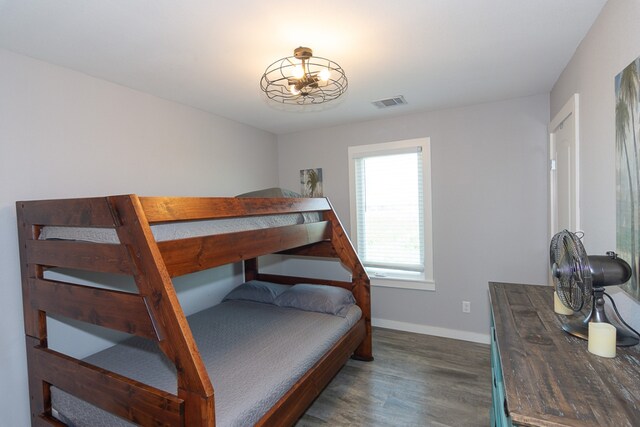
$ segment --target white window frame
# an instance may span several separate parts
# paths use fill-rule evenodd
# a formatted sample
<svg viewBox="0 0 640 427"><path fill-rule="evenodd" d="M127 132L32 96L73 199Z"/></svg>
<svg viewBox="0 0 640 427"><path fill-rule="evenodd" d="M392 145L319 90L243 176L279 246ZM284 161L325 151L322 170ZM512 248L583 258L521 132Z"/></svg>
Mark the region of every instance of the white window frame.
<svg viewBox="0 0 640 427"><path fill-rule="evenodd" d="M392 271L369 267L366 268L373 286L423 290L435 290L433 262L432 204L431 189L431 164L430 137L423 137L414 139L348 147L349 176L350 214L350 237L357 249L357 229L355 159L371 155L380 155L382 151L391 153L398 150L421 147L422 153L423 183L424 243L424 272L416 273Z"/></svg>

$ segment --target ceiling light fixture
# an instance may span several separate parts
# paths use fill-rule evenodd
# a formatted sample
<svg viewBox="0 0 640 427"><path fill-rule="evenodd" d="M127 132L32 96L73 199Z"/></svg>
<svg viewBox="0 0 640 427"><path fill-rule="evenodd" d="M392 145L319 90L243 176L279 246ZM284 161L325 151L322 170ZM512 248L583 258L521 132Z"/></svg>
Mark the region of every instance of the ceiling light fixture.
<svg viewBox="0 0 640 427"><path fill-rule="evenodd" d="M304 47L299 47L294 50L293 56L283 58L273 63L267 68L262 76L260 83L261 88L270 99L277 103L299 105L319 104L333 100L339 97L346 91L348 83L344 70L336 63L326 58L314 57L310 48Z"/></svg>

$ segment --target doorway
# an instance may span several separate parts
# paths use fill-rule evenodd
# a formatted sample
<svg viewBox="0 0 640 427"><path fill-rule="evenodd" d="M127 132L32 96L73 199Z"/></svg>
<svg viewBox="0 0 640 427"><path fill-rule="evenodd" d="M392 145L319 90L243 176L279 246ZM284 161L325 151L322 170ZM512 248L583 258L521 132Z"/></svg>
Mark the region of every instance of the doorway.
<svg viewBox="0 0 640 427"><path fill-rule="evenodd" d="M580 230L579 191L579 129L578 112L579 94L574 94L553 119L549 125L549 202L549 242L554 234L564 229L574 232Z"/></svg>

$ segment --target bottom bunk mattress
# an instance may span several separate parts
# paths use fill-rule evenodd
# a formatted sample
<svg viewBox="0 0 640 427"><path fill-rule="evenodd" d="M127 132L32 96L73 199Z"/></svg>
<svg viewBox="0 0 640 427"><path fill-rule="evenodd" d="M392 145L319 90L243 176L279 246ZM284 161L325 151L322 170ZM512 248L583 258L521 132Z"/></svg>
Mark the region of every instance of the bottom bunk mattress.
<svg viewBox="0 0 640 427"><path fill-rule="evenodd" d="M230 300L188 317L197 345L214 387L216 426L246 426L254 424L361 318L361 309L355 305L350 306L345 317L249 301ZM90 363L174 394L177 390L175 368L159 350L155 342L135 337L83 359ZM52 387L52 405L55 415L70 426L129 426L133 424L98 408L63 391Z"/></svg>

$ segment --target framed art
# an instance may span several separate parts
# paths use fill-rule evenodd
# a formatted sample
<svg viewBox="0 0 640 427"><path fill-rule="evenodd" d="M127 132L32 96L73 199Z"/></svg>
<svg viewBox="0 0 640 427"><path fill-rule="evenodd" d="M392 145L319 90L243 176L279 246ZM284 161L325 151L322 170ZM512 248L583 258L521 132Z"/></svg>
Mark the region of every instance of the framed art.
<svg viewBox="0 0 640 427"><path fill-rule="evenodd" d="M301 192L304 197L323 197L323 183L322 168L317 168L315 169L308 169L300 170L300 176Z"/></svg>
<svg viewBox="0 0 640 427"><path fill-rule="evenodd" d="M627 261L632 269L631 279L621 287L633 297L640 301L639 271L640 241L640 160L639 122L640 102L639 96L640 82L639 70L640 66L640 58L636 58L615 77L615 87L616 169L616 249L620 257Z"/></svg>

